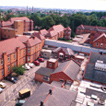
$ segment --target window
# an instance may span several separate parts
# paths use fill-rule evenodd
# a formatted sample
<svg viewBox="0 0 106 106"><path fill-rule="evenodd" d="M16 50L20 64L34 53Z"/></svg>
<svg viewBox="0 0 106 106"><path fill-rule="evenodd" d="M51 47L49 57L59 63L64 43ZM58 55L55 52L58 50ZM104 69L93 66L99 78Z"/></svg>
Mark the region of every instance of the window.
<svg viewBox="0 0 106 106"><path fill-rule="evenodd" d="M10 66L8 66L8 72L10 72Z"/></svg>
<svg viewBox="0 0 106 106"><path fill-rule="evenodd" d="M21 50L19 53L19 54L21 58Z"/></svg>
<svg viewBox="0 0 106 106"><path fill-rule="evenodd" d="M10 32L10 30L7 31Z"/></svg>
<svg viewBox="0 0 106 106"><path fill-rule="evenodd" d="M36 49L37 51L37 47L36 45Z"/></svg>
<svg viewBox="0 0 106 106"><path fill-rule="evenodd" d="M96 46L98 46L99 45L97 41Z"/></svg>
<svg viewBox="0 0 106 106"><path fill-rule="evenodd" d="M8 62L10 62L10 56L8 56Z"/></svg>
<svg viewBox="0 0 106 106"><path fill-rule="evenodd" d="M8 35L8 38L10 38L10 35Z"/></svg>
<svg viewBox="0 0 106 106"><path fill-rule="evenodd" d="M16 57L14 52L14 54L14 60Z"/></svg>
<svg viewBox="0 0 106 106"><path fill-rule="evenodd" d="M2 58L1 60L1 64L3 67L4 62Z"/></svg>
<svg viewBox="0 0 106 106"><path fill-rule="evenodd" d="M52 63L49 63L49 67L52 67Z"/></svg>
<svg viewBox="0 0 106 106"><path fill-rule="evenodd" d="M23 51L24 55L25 53L25 48Z"/></svg>
<svg viewBox="0 0 106 106"><path fill-rule="evenodd" d="M39 50L40 48L40 43L39 45Z"/></svg>
<svg viewBox="0 0 106 106"><path fill-rule="evenodd" d="M43 76L43 80L48 81L50 81L50 77L46 76Z"/></svg>
<svg viewBox="0 0 106 106"><path fill-rule="evenodd" d="M33 48L33 53L34 51L34 46Z"/></svg>
<svg viewBox="0 0 106 106"><path fill-rule="evenodd" d="M2 69L2 76L4 76L4 69Z"/></svg>
<svg viewBox="0 0 106 106"><path fill-rule="evenodd" d="M33 59L34 61L35 57L33 54Z"/></svg>
<svg viewBox="0 0 106 106"><path fill-rule="evenodd" d="M6 37L6 35L3 36Z"/></svg>
<svg viewBox="0 0 106 106"><path fill-rule="evenodd" d="M30 53L30 48L28 48L28 53Z"/></svg>
<svg viewBox="0 0 106 106"><path fill-rule="evenodd" d="M106 49L106 45L105 43L105 47Z"/></svg>
<svg viewBox="0 0 106 106"><path fill-rule="evenodd" d="M103 43L101 43L101 47L103 47Z"/></svg>
<svg viewBox="0 0 106 106"><path fill-rule="evenodd" d="M35 55L35 58L37 58L37 52Z"/></svg>
<svg viewBox="0 0 106 106"><path fill-rule="evenodd" d="M23 61L25 64L25 58L24 56Z"/></svg>
<svg viewBox="0 0 106 106"><path fill-rule="evenodd" d="M21 65L21 60L19 60L19 64Z"/></svg>
<svg viewBox="0 0 106 106"><path fill-rule="evenodd" d="M30 61L30 56L28 56L28 61Z"/></svg>
<svg viewBox="0 0 106 106"><path fill-rule="evenodd" d="M16 63L14 63L14 68L16 65Z"/></svg>

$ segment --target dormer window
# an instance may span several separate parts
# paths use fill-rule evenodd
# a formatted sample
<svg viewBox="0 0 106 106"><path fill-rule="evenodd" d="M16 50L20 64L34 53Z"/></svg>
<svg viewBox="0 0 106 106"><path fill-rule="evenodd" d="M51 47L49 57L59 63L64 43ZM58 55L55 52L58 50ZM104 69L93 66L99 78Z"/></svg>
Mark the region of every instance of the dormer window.
<svg viewBox="0 0 106 106"><path fill-rule="evenodd" d="M97 46L100 44L97 42L96 45Z"/></svg>
<svg viewBox="0 0 106 106"><path fill-rule="evenodd" d="M101 43L101 47L103 47L103 43Z"/></svg>

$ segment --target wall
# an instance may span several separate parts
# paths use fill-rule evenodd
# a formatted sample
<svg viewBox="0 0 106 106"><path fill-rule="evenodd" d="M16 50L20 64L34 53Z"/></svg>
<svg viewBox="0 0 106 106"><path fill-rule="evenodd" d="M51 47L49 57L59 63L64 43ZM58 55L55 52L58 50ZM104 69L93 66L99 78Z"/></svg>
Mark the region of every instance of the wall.
<svg viewBox="0 0 106 106"><path fill-rule="evenodd" d="M66 74L62 72L58 72L58 73L51 74L50 77L50 82L55 81L60 81L61 79L65 81L70 80L72 82L74 81L66 75Z"/></svg>

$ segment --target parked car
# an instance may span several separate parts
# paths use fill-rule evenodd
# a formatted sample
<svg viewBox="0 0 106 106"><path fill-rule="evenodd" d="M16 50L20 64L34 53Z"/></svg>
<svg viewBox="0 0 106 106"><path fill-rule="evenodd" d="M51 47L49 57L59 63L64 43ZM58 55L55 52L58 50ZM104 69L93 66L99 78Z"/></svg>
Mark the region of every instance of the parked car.
<svg viewBox="0 0 106 106"><path fill-rule="evenodd" d="M34 66L34 64L32 63L28 63L28 64L32 69Z"/></svg>
<svg viewBox="0 0 106 106"><path fill-rule="evenodd" d="M45 61L44 58L40 58L38 59L40 62L44 62Z"/></svg>
<svg viewBox="0 0 106 106"><path fill-rule="evenodd" d="M29 70L30 68L30 66L28 66L27 62L25 65L25 69Z"/></svg>
<svg viewBox="0 0 106 106"><path fill-rule="evenodd" d="M40 65L39 61L37 60L33 62L35 63L34 64L38 66Z"/></svg>
<svg viewBox="0 0 106 106"><path fill-rule="evenodd" d="M2 82L0 82L0 86L1 88L5 88L6 86L6 84Z"/></svg>
<svg viewBox="0 0 106 106"><path fill-rule="evenodd" d="M2 93L3 89L1 87L0 89L0 93Z"/></svg>
<svg viewBox="0 0 106 106"><path fill-rule="evenodd" d="M25 102L25 100L17 100L16 102L16 106L22 106Z"/></svg>
<svg viewBox="0 0 106 106"><path fill-rule="evenodd" d="M10 81L14 83L18 82L17 81L17 79L9 75L9 76L6 77L6 80Z"/></svg>

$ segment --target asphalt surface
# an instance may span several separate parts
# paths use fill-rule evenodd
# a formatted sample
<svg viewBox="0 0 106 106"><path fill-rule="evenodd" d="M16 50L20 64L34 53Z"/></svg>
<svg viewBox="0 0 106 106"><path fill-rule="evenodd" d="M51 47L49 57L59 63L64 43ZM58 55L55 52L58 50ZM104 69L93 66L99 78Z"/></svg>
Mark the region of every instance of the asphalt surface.
<svg viewBox="0 0 106 106"><path fill-rule="evenodd" d="M19 92L21 89L28 88L31 90L31 94L42 84L40 82L36 81L35 81L34 77L35 79L35 72L42 66L44 66L45 68L46 64L46 60L45 62L40 64L40 66L35 66L29 70L27 71L25 71L24 75L20 76L19 75L19 79L16 84L14 84L8 81L4 80L2 81L5 82L7 86L6 87L0 95L0 106L15 106L16 100L16 98L20 97L19 96Z"/></svg>

